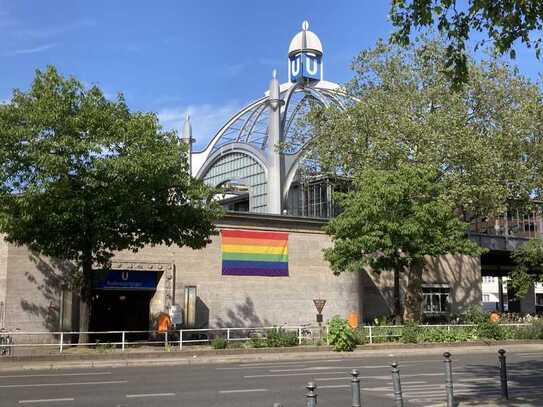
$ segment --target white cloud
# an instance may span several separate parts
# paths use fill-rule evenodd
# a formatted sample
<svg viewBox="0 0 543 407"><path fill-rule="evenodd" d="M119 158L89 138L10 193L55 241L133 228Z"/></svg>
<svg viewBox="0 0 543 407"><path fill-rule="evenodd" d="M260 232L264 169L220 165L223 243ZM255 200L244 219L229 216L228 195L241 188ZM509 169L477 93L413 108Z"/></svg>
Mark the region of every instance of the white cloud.
<svg viewBox="0 0 543 407"><path fill-rule="evenodd" d="M239 111L242 107L238 102L230 101L223 105L204 104L180 106L161 109L157 114L161 125L166 129L176 129L180 135L183 126L184 118L186 112L190 114L193 132L193 136L196 140L195 149L198 150L206 146L209 141L231 116Z"/></svg>
<svg viewBox="0 0 543 407"><path fill-rule="evenodd" d="M13 51L13 54L30 54L42 52L48 50L57 46L59 44L55 43L49 43L51 44L46 44L39 46L31 48L20 49Z"/></svg>

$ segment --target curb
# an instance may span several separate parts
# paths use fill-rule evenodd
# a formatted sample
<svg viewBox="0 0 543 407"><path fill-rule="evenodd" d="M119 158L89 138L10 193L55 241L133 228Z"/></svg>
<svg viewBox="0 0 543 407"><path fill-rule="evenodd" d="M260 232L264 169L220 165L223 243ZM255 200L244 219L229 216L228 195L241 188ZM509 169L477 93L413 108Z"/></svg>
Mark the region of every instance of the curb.
<svg viewBox="0 0 543 407"><path fill-rule="evenodd" d="M358 346L354 352L333 352L327 347L309 347L244 349L183 351L171 353L167 352L158 352L91 355L69 355L29 357L15 357L4 360L0 359L0 372L20 370L39 370L119 367L192 365L215 364L233 364L253 362L264 362L292 360L323 359L327 358L342 359L390 355L392 350L395 355L420 353L427 354L440 354L445 351L455 350L459 353L486 352L495 352L500 346L514 346L520 348L536 349L543 351L543 341L497 341L487 342L424 344L414 344L406 345L400 344L364 345Z"/></svg>

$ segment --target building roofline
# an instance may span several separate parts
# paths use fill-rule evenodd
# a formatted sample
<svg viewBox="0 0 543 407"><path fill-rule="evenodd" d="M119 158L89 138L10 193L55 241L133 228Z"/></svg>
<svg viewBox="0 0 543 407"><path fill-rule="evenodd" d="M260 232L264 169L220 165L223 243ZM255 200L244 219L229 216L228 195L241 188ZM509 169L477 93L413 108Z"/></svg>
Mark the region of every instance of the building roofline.
<svg viewBox="0 0 543 407"><path fill-rule="evenodd" d="M286 215L262 214L258 213L244 212L227 211L223 217L217 223L217 228L243 227L241 228L287 231L294 231L299 232L324 234L323 228L326 224L328 220L319 218L302 217L298 216Z"/></svg>

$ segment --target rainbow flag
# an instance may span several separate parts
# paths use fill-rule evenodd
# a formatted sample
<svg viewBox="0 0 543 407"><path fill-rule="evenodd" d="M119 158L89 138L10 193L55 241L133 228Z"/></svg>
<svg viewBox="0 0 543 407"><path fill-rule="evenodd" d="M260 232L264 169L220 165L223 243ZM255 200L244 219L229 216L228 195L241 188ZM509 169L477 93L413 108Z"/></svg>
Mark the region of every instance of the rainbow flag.
<svg viewBox="0 0 543 407"><path fill-rule="evenodd" d="M222 275L265 276L288 276L288 233L280 232L254 231L244 230L221 230L222 270Z"/></svg>

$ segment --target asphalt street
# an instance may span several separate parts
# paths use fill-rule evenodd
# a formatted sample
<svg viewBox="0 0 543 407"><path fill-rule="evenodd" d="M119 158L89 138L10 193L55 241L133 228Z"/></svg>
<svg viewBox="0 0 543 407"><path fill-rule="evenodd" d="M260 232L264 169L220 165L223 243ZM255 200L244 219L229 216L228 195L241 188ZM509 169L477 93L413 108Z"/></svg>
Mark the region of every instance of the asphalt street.
<svg viewBox="0 0 543 407"><path fill-rule="evenodd" d="M72 370L17 371L0 373L0 407L34 405L47 407L96 406L124 406L257 407L271 407L275 401L287 407L306 406L304 385L309 381L317 383L318 405L325 407L350 407L351 403L349 372L354 368L360 371L363 406L394 406L390 363L395 360L399 364L405 406L425 406L439 404L445 400L444 365L442 355L429 351L420 353L379 356L353 354L349 359L292 360L288 361L160 367L103 368ZM499 374L495 349L476 353L458 350L453 355L454 395L463 400L498 400L500 392ZM527 405L543 406L543 352L516 350L510 348L507 354L511 397L523 397Z"/></svg>

